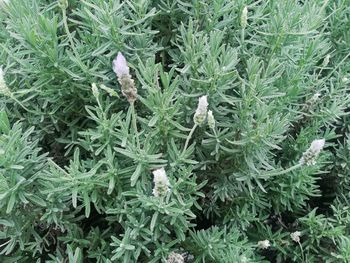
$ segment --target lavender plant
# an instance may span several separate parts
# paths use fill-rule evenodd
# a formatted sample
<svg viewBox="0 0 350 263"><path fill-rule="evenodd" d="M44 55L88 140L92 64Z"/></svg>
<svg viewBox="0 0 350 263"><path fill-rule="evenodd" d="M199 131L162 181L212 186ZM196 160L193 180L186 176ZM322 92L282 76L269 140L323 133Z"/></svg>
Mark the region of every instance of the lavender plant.
<svg viewBox="0 0 350 263"><path fill-rule="evenodd" d="M350 100L350 1L226 0L203 1L163 0L5 0L0 2L0 262L108 262L226 263L269 262L350 262L350 215L349 210L350 168L349 110Z"/></svg>

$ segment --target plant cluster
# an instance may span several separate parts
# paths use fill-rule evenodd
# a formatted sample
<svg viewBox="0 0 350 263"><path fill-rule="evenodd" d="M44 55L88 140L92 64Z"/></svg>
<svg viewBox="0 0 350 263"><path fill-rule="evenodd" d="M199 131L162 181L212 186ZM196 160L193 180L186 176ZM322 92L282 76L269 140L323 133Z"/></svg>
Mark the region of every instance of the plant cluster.
<svg viewBox="0 0 350 263"><path fill-rule="evenodd" d="M350 92L350 0L309 0L301 1L279 0L54 0L0 0L0 261L4 263L25 262L71 263L86 262L248 263L261 262L350 262Z"/></svg>

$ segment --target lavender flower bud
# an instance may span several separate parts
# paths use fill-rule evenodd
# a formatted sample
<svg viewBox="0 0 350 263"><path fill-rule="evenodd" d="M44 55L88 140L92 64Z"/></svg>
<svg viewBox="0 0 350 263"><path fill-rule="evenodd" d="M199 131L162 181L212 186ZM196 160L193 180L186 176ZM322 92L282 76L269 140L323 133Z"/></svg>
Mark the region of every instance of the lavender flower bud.
<svg viewBox="0 0 350 263"><path fill-rule="evenodd" d="M207 117L208 121L208 126L212 129L216 128L215 127L215 119L211 110L209 110L208 113Z"/></svg>
<svg viewBox="0 0 350 263"><path fill-rule="evenodd" d="M240 19L241 25L243 29L246 28L247 24L248 16L248 11L247 6L245 6L242 11L241 17Z"/></svg>
<svg viewBox="0 0 350 263"><path fill-rule="evenodd" d="M117 92L113 89L106 86L102 84L100 86L101 89L107 92L109 96L114 97L118 97L118 96Z"/></svg>
<svg viewBox="0 0 350 263"><path fill-rule="evenodd" d="M122 93L128 100L131 103L135 102L137 98L137 89L135 88L134 81L131 76L129 72L129 68L127 64L127 62L125 58L121 53L119 51L117 56L113 61L113 69L116 74L118 78L118 81L121 86Z"/></svg>
<svg viewBox="0 0 350 263"><path fill-rule="evenodd" d="M7 96L9 97L13 95L12 94L5 81L4 76L3 70L1 66L0 68L0 94L4 94L2 95Z"/></svg>
<svg viewBox="0 0 350 263"><path fill-rule="evenodd" d="M194 120L195 124L200 125L204 122L207 116L207 106L208 108L207 96L203 96L199 98L199 100L198 105L196 111L194 115Z"/></svg>
<svg viewBox="0 0 350 263"><path fill-rule="evenodd" d="M96 84L94 83L92 83L92 88L91 86L92 92L95 98L98 98L99 96L99 91Z"/></svg>
<svg viewBox="0 0 350 263"><path fill-rule="evenodd" d="M317 139L319 140L314 140L311 144L310 148L304 152L302 157L299 162L300 164L309 166L311 165L315 165L316 163L316 159L323 148L325 144L325 139Z"/></svg>
<svg viewBox="0 0 350 263"><path fill-rule="evenodd" d="M329 64L330 60L330 56L331 55L327 54L324 59L323 62L323 67L325 67Z"/></svg>
<svg viewBox="0 0 350 263"><path fill-rule="evenodd" d="M120 78L126 75L130 76L129 70L129 66L128 68L127 62L125 58L122 54L121 52L118 52L117 56L113 61L113 70L119 78Z"/></svg>
<svg viewBox="0 0 350 263"><path fill-rule="evenodd" d="M153 172L154 178L154 182L153 195L156 197L160 197L165 196L168 191L170 191L169 187L170 185L168 178L164 169L165 168L161 168L154 171Z"/></svg>

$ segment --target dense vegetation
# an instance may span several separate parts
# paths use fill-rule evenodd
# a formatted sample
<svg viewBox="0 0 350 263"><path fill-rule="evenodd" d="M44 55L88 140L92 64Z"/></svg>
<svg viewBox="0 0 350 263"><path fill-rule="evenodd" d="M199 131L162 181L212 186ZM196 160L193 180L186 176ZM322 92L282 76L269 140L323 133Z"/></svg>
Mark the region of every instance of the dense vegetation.
<svg viewBox="0 0 350 263"><path fill-rule="evenodd" d="M280 0L77 0L0 0L0 182L0 262L125 262L199 262L236 263L259 262L350 262L350 94L350 0L308 0L302 1Z"/></svg>

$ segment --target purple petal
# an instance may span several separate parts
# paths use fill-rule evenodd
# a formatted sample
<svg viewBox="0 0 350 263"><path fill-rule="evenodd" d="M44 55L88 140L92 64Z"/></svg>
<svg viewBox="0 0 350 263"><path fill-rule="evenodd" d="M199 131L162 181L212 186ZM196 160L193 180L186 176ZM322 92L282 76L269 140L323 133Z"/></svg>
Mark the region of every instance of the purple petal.
<svg viewBox="0 0 350 263"><path fill-rule="evenodd" d="M120 51L114 60L113 61L113 69L117 76L120 77L124 75L129 75L129 68L127 64L127 62L125 58Z"/></svg>

